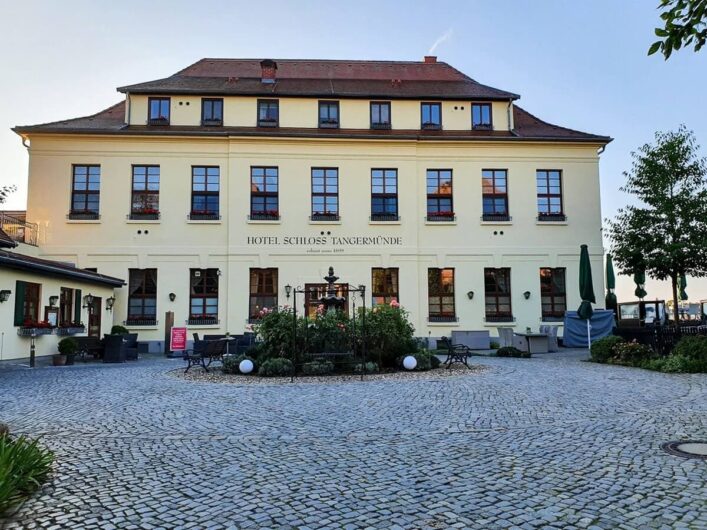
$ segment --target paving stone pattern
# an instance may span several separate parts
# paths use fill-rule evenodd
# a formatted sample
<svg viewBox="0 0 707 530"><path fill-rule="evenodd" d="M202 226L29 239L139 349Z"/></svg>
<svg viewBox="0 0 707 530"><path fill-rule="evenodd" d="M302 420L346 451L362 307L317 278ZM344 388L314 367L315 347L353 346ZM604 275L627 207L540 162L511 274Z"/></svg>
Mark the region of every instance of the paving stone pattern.
<svg viewBox="0 0 707 530"><path fill-rule="evenodd" d="M4 524L7 529L29 528L173 529L190 528L489 529L707 529L707 462L696 459L684 459L661 452L660 444L669 440L707 438L707 375L666 375L635 369L578 362L584 355L570 352L523 359L473 358L489 368L474 375L428 380L249 386L191 382L168 376L167 371L181 366L181 361L154 358L123 365L88 364L71 367L27 369L0 367L0 419L9 423L15 432L38 436L57 453L57 467L53 480Z"/></svg>

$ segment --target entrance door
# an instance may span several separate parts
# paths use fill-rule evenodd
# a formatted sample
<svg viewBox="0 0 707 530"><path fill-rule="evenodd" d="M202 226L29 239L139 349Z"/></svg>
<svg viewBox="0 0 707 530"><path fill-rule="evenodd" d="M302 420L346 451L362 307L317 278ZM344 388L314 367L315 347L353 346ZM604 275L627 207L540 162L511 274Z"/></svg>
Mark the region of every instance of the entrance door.
<svg viewBox="0 0 707 530"><path fill-rule="evenodd" d="M88 336L97 337L101 337L101 298L94 296L92 304L88 308L89 312L88 325Z"/></svg>
<svg viewBox="0 0 707 530"><path fill-rule="evenodd" d="M313 318L315 317L317 308L320 303L320 299L326 296L328 287L328 284L324 283L320 284L305 284L305 310L308 317ZM346 300L342 309L347 316L349 312L348 295L348 286L345 284L334 284L337 297L344 297Z"/></svg>

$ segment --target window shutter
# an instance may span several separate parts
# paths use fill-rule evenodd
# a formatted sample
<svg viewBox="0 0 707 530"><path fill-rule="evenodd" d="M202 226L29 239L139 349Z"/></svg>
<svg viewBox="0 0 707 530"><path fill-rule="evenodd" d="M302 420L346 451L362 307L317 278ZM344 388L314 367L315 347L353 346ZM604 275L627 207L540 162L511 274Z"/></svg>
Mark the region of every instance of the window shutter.
<svg viewBox="0 0 707 530"><path fill-rule="evenodd" d="M81 315L82 293L80 289L75 289L74 308L74 322L81 322Z"/></svg>
<svg viewBox="0 0 707 530"><path fill-rule="evenodd" d="M26 286L25 282L17 280L16 282L15 299L14 326L22 326L24 323L24 309Z"/></svg>

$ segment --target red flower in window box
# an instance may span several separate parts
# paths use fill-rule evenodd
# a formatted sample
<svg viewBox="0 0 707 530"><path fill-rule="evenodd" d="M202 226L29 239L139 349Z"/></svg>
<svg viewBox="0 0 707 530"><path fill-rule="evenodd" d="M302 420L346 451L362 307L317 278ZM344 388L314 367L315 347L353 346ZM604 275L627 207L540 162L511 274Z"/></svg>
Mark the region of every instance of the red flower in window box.
<svg viewBox="0 0 707 530"><path fill-rule="evenodd" d="M159 210L154 208L141 208L133 211L133 213L138 214L146 214L155 215L159 214Z"/></svg>
<svg viewBox="0 0 707 530"><path fill-rule="evenodd" d="M440 211L436 212L432 212L428 214L431 216L442 217L454 217L454 212L452 211Z"/></svg>

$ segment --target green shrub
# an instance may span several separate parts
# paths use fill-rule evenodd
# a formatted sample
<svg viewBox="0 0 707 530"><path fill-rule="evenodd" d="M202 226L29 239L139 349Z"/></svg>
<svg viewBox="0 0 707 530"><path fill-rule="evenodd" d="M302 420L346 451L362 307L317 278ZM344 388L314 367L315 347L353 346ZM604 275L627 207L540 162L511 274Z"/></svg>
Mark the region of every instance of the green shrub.
<svg viewBox="0 0 707 530"><path fill-rule="evenodd" d="M681 356L707 365L707 336L685 336L679 340L670 355Z"/></svg>
<svg viewBox="0 0 707 530"><path fill-rule="evenodd" d="M264 361L261 365L258 371L258 375L264 377L278 377L291 376L294 372L294 364L288 359L280 357L274 357Z"/></svg>
<svg viewBox="0 0 707 530"><path fill-rule="evenodd" d="M661 368L661 371L669 373L696 373L707 372L707 366L700 361L689 357L685 355L678 355L672 354L663 359L663 364Z"/></svg>
<svg viewBox="0 0 707 530"><path fill-rule="evenodd" d="M490 349L499 349L500 347L500 343L496 341L491 341L490 344Z"/></svg>
<svg viewBox="0 0 707 530"><path fill-rule="evenodd" d="M236 356L231 355L229 356L224 356L222 368L222 372L229 374L241 374L239 366L243 360L250 360L254 365L254 370L250 374L257 373L257 364L255 360L247 355L243 354Z"/></svg>
<svg viewBox="0 0 707 530"><path fill-rule="evenodd" d="M307 362L302 365L302 372L306 375L325 375L333 373L334 369L334 363L328 360L316 360L314 361Z"/></svg>
<svg viewBox="0 0 707 530"><path fill-rule="evenodd" d="M607 363L614 355L614 349L616 345L625 342L623 338L611 335L597 340L591 344L590 352L592 361L600 363Z"/></svg>
<svg viewBox="0 0 707 530"><path fill-rule="evenodd" d="M512 346L508 346L497 349L496 356L501 357L527 358L531 357L531 353L522 351Z"/></svg>
<svg viewBox="0 0 707 530"><path fill-rule="evenodd" d="M37 441L22 437L14 439L7 435L0 435L0 515L19 503L38 489L43 482L48 478L53 460L53 454L48 450L38 445Z"/></svg>
<svg viewBox="0 0 707 530"><path fill-rule="evenodd" d="M434 369L438 368L441 364L442 361L438 358L434 352L429 352L430 354L430 358L431 368Z"/></svg>
<svg viewBox="0 0 707 530"><path fill-rule="evenodd" d="M119 325L113 325L111 329L111 335L129 334L129 330L123 326Z"/></svg>
<svg viewBox="0 0 707 530"><path fill-rule="evenodd" d="M634 342L627 343L622 341L616 343L613 349L613 355L608 361L612 363L633 366L638 366L647 361L656 357L655 353L649 346Z"/></svg>
<svg viewBox="0 0 707 530"><path fill-rule="evenodd" d="M394 305L380 305L370 309L365 309L367 350L372 358L379 358L383 367L395 367L399 365L400 358L418 351L418 343L414 336L414 326L410 323L407 311L396 304ZM362 337L363 315L359 314L356 320L356 337Z"/></svg>
<svg viewBox="0 0 707 530"><path fill-rule="evenodd" d="M77 351L78 347L78 342L75 338L71 337L65 337L59 341L57 346L59 354L65 355L69 355L73 354Z"/></svg>
<svg viewBox="0 0 707 530"><path fill-rule="evenodd" d="M365 369L366 373L377 373L379 370L379 365L375 362L365 362ZM363 363L359 363L354 366L354 372L358 374L363 371Z"/></svg>

